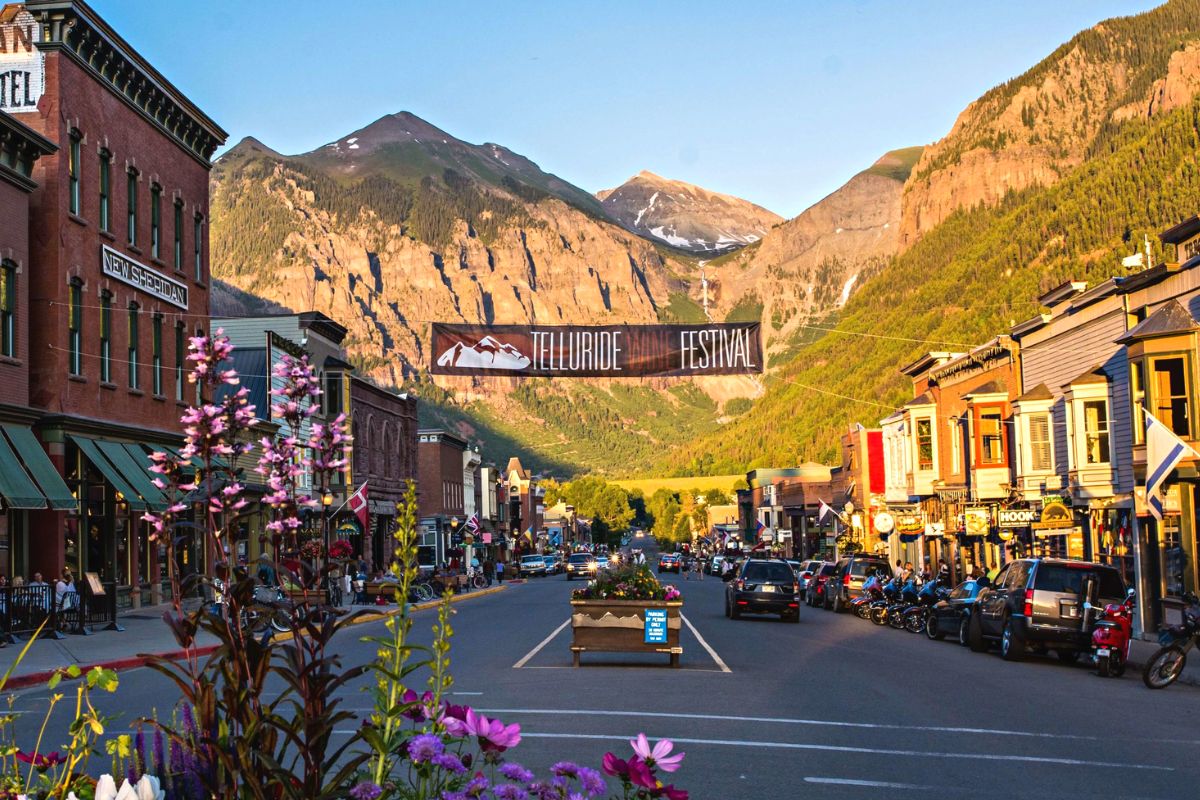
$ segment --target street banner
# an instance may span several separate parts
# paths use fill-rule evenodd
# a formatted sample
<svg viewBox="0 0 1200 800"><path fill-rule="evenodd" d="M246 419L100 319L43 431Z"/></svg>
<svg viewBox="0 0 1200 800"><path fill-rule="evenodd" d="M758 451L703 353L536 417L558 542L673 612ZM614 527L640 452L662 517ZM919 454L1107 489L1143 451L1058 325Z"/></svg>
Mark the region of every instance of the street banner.
<svg viewBox="0 0 1200 800"><path fill-rule="evenodd" d="M502 325L494 326L436 323L432 327L432 374L477 376L490 375L544 377L641 377L760 374L764 368L759 323L717 323L698 325L626 325L582 326Z"/></svg>

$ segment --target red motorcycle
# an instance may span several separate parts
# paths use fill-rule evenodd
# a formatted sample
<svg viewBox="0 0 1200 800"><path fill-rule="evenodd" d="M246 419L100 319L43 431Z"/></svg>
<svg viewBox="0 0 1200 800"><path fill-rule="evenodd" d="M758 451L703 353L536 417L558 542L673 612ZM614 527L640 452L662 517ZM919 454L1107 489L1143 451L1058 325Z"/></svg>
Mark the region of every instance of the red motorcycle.
<svg viewBox="0 0 1200 800"><path fill-rule="evenodd" d="M1100 677L1120 677L1125 672L1132 636L1132 615L1135 604L1135 591L1131 587L1123 603L1111 603L1105 606L1092 631L1092 656ZM1093 608L1089 603L1085 603L1085 612Z"/></svg>

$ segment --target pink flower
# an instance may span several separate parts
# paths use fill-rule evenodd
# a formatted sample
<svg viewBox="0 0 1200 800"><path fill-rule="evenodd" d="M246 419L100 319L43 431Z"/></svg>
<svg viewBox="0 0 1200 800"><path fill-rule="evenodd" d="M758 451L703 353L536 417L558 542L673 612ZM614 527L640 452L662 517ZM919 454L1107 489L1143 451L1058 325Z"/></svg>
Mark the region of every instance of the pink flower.
<svg viewBox="0 0 1200 800"><path fill-rule="evenodd" d="M605 773L614 777L624 778L628 777L629 771L629 766L628 762L615 756L616 755L610 752L604 755L602 762L602 768Z"/></svg>
<svg viewBox="0 0 1200 800"><path fill-rule="evenodd" d="M647 762L636 756L629 760L628 764L629 770L629 780L634 785L649 789L656 789L658 784Z"/></svg>
<svg viewBox="0 0 1200 800"><path fill-rule="evenodd" d="M629 741L638 757L650 764L661 767L665 772L673 772L678 770L685 755L683 752L673 756L669 755L674 746L670 739L662 739L652 747L644 733L639 733L638 738Z"/></svg>
<svg viewBox="0 0 1200 800"><path fill-rule="evenodd" d="M498 720L488 720L484 715L478 715L471 709L467 709L464 724L464 730L467 735L477 737L481 749L485 752L502 752L517 745L520 741L520 726L516 723L506 726Z"/></svg>
<svg viewBox="0 0 1200 800"><path fill-rule="evenodd" d="M662 796L670 800L688 800L689 796L688 792L685 790L676 788L674 785L666 785L661 788Z"/></svg>

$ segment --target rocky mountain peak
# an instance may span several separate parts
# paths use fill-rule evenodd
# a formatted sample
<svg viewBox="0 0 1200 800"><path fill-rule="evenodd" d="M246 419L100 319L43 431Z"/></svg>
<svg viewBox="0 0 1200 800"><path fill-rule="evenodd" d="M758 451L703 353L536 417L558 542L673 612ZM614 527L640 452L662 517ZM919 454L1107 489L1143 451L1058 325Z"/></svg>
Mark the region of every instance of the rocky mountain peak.
<svg viewBox="0 0 1200 800"><path fill-rule="evenodd" d="M666 178L643 169L618 187L595 193L608 216L630 231L690 252L715 254L735 249L760 240L772 226L783 220L779 215L741 198L715 192L681 181Z"/></svg>

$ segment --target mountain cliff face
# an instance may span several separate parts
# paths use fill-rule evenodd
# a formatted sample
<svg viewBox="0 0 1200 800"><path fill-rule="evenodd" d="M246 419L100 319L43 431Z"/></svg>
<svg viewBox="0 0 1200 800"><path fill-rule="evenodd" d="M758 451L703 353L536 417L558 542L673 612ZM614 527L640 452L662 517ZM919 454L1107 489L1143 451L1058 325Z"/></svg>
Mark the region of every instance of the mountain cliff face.
<svg viewBox="0 0 1200 800"><path fill-rule="evenodd" d="M712 288L717 316L725 317L747 308L748 301L762 307L762 318L774 351L778 352L804 331L801 324L837 311L846 303L854 290L883 268L898 249L903 183L922 150L918 147L889 152L868 169L796 217L773 228L757 246L706 265L706 276Z"/></svg>
<svg viewBox="0 0 1200 800"><path fill-rule="evenodd" d="M1200 35L1200 1L1174 0L1141 15L1109 20L1077 35L1026 73L987 92L961 113L947 136L926 148L906 186L901 217L901 248L907 248L958 209L995 204L1009 192L1053 184L1090 157L1098 135L1112 126L1130 119L1164 113L1189 102L1200 85L1200 53L1190 41Z"/></svg>
<svg viewBox="0 0 1200 800"><path fill-rule="evenodd" d="M714 192L683 182L664 178L644 170L616 188L601 191L596 194L608 216L630 231L653 238L686 251L703 254L718 254L758 241L764 237L772 226L782 221L781 217L766 209L739 198Z"/></svg>

